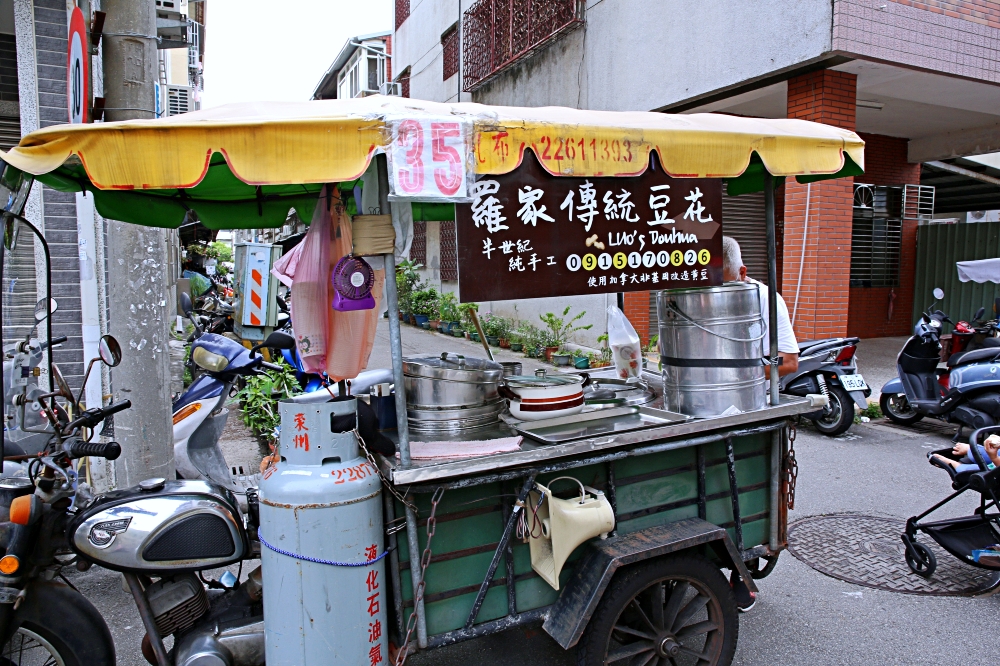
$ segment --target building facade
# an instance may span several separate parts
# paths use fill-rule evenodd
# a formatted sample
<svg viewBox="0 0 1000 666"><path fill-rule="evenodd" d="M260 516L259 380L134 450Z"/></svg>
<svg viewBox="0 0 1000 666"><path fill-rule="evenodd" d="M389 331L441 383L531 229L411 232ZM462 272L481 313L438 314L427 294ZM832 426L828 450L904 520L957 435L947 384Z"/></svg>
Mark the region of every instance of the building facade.
<svg viewBox="0 0 1000 666"><path fill-rule="evenodd" d="M523 0L510 16L512 3L495 0L396 0L396 76L410 97L440 101L472 101L492 104L689 113L713 112L765 118L800 118L854 130L866 141L866 175L805 185L788 180L778 191L779 288L795 317L793 324L800 339L846 335L876 336L908 334L913 307L917 225L933 216L933 188L921 187L921 164L1000 151L1000 3L986 0L815 0L736 3L719 0ZM724 197L723 227L740 241L751 277L766 281L762 195ZM626 312L645 340L651 332L653 294L626 293ZM446 36L455 28L461 71L451 72Z"/></svg>

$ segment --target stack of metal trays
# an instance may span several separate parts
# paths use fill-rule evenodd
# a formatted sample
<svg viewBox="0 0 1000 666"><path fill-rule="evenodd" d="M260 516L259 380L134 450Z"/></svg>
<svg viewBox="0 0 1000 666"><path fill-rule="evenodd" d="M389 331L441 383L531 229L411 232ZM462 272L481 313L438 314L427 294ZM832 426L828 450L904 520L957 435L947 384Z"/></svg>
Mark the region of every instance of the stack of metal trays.
<svg viewBox="0 0 1000 666"><path fill-rule="evenodd" d="M413 357L404 359L403 367L409 429L417 434L443 434L456 433L496 423L506 404L498 393L498 385L503 375L503 367L498 363L488 360L447 353L437 356Z"/></svg>

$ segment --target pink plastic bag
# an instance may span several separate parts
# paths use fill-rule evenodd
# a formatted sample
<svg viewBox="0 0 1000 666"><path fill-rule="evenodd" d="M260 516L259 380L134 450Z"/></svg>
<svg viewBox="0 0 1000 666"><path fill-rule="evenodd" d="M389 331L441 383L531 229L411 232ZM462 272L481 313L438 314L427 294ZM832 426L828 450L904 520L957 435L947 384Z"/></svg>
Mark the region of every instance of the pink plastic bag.
<svg viewBox="0 0 1000 666"><path fill-rule="evenodd" d="M330 311L330 255L331 241L330 192L336 189L328 184L322 191L309 228L296 261L291 259L281 267L293 271L294 278L292 293L293 327L299 353L305 370L311 373L321 373L326 370L327 358L327 333ZM294 269L290 264L294 261Z"/></svg>
<svg viewBox="0 0 1000 666"><path fill-rule="evenodd" d="M284 255L275 262L270 272L285 286L291 288L294 280L295 272L304 243L298 243L291 251Z"/></svg>
<svg viewBox="0 0 1000 666"><path fill-rule="evenodd" d="M333 381L353 378L366 368L374 343L385 279L385 270L374 270L374 282L371 293L376 303L374 309L351 311L338 311L331 308L332 299L326 303L329 313L327 343L326 372ZM337 197L333 201L332 230L327 276L328 281L333 268L340 259L353 250L352 227L343 205Z"/></svg>

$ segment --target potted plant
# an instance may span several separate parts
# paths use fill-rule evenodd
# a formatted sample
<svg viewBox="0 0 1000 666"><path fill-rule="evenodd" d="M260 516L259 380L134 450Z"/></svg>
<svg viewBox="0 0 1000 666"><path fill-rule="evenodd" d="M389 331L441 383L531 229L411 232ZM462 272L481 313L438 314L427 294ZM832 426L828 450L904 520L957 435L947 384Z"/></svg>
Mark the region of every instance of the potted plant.
<svg viewBox="0 0 1000 666"><path fill-rule="evenodd" d="M582 352L577 352L573 357L573 366L577 369L588 369L590 366L589 359L587 355L582 354Z"/></svg>
<svg viewBox="0 0 1000 666"><path fill-rule="evenodd" d="M454 328L458 326L461 314L459 308L457 297L454 292L441 293L439 298L438 315L440 322L439 329L443 333L448 333Z"/></svg>
<svg viewBox="0 0 1000 666"><path fill-rule="evenodd" d="M396 265L396 278L399 310L403 321L409 320L413 323L411 316L413 312L413 294L421 289L420 277L418 272L422 265L406 259Z"/></svg>
<svg viewBox="0 0 1000 666"><path fill-rule="evenodd" d="M558 366L569 366L572 361L572 354L571 354L565 350L557 350L557 351L551 355L551 360Z"/></svg>
<svg viewBox="0 0 1000 666"><path fill-rule="evenodd" d="M438 312L439 304L438 305L439 295L435 288L428 288L416 292L412 294L412 312L416 320L416 324L422 327L426 324L429 326L430 317Z"/></svg>
<svg viewBox="0 0 1000 666"><path fill-rule="evenodd" d="M505 339L509 334L510 322L503 317L492 313L486 313L481 319L481 323L484 332L490 345L499 346L501 339Z"/></svg>
<svg viewBox="0 0 1000 666"><path fill-rule="evenodd" d="M592 329L592 323L585 326L575 326L576 322L586 315L586 311L582 311L567 321L566 319L572 307L568 305L563 312L561 317L550 312L538 316L547 327L545 345L546 359L551 361L554 353L567 342L573 332Z"/></svg>

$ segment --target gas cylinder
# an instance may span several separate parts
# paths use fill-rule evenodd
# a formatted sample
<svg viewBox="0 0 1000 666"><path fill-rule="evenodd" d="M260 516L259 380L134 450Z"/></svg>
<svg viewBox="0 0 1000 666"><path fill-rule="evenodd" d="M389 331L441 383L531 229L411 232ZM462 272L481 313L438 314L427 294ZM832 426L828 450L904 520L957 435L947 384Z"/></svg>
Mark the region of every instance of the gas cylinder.
<svg viewBox="0 0 1000 666"><path fill-rule="evenodd" d="M341 401L307 405L279 402L281 421L279 446L280 460L265 471L259 486L260 526L265 636L265 658L268 666L314 666L334 664L376 666L389 663L386 641L389 596L383 556L383 521L380 480L371 464L363 457L356 436L356 398Z"/></svg>

